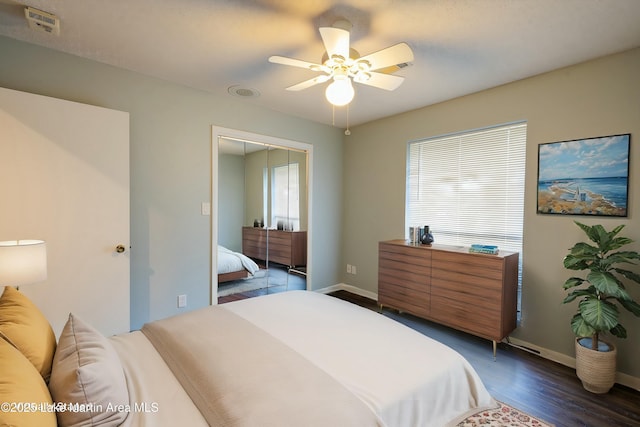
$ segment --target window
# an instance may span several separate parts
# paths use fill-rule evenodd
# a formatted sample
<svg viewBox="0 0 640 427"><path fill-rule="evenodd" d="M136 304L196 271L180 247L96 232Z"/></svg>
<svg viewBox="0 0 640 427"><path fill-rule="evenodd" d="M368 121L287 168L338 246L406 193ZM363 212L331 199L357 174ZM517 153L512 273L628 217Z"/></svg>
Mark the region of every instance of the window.
<svg viewBox="0 0 640 427"><path fill-rule="evenodd" d="M523 228L526 131L526 122L512 124L432 138L410 143L408 148L406 230L410 227L429 225L437 244L461 245L482 244L497 245L500 249L520 252L520 263L522 263L522 238ZM519 289L521 285L521 275L519 275Z"/></svg>
<svg viewBox="0 0 640 427"><path fill-rule="evenodd" d="M278 229L293 230L300 230L299 175L299 168L297 163L289 163L291 164L281 166L273 167L272 172L272 224L276 225Z"/></svg>

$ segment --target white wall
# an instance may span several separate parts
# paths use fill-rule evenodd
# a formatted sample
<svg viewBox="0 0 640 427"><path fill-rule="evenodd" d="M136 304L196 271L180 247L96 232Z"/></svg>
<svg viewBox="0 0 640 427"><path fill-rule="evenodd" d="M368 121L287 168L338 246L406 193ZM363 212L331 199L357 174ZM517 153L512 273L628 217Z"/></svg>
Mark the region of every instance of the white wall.
<svg viewBox="0 0 640 427"><path fill-rule="evenodd" d="M312 253L316 254L313 277L313 288L322 288L339 282L340 231L342 191L341 173L333 173L334 167L342 163L342 132L337 129L252 106L249 101L230 96L220 97L88 60L6 38L0 36L0 86L129 112L131 123L131 306L132 328L139 328L144 322L178 313L177 294L188 294L188 310L205 306L210 302L211 258L211 217L200 215L201 203L211 198L211 125L241 130L303 142L314 145L313 229L321 230L313 240Z"/></svg>
<svg viewBox="0 0 640 427"><path fill-rule="evenodd" d="M572 245L583 238L583 232L572 223L575 218L589 224L601 223L608 228L625 223L624 234L637 241L630 249L640 250L640 168L640 83L640 48L631 51L552 72L351 129L351 136L345 139L343 264L357 265L357 275L343 274L343 281L373 293L377 293L377 241L404 237L404 217L406 154L407 141L520 120L528 122L525 198L524 236L523 321L513 336L567 360L574 357L573 338L569 323L576 307L561 304L565 294L561 286L572 274L563 268L562 259ZM631 132L629 218L600 218L536 215L537 167L537 146L543 143ZM640 350L640 320L625 312L620 318L630 334L628 339L619 341L619 372L635 377L639 388L640 368L636 360ZM640 301L640 286L629 291ZM437 242L437 230L433 230Z"/></svg>

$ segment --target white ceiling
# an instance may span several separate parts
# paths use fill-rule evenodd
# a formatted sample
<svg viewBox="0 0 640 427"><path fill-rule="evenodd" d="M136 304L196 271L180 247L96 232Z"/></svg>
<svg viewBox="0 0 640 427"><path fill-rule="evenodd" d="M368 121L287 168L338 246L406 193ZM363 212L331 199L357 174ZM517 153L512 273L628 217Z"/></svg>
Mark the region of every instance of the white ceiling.
<svg viewBox="0 0 640 427"><path fill-rule="evenodd" d="M324 98L325 83L301 92L284 91L286 87L315 76L312 71L268 63L270 55L286 56L318 63L325 51L317 27L332 26L339 18L352 22L351 46L364 55L400 42L407 42L414 51L415 60L412 65L395 73L406 78L404 83L393 93L357 84L355 100L350 105L348 117L351 126L432 104L598 57L640 46L640 0L247 0L0 0L0 35L51 48L205 91L224 97L231 97L227 88L237 85L258 90L260 97L243 97L242 101L327 124L333 124L332 108ZM57 15L61 21L61 35L54 36L29 29L23 14L25 4ZM344 108L335 111L335 125L345 128L347 115Z"/></svg>

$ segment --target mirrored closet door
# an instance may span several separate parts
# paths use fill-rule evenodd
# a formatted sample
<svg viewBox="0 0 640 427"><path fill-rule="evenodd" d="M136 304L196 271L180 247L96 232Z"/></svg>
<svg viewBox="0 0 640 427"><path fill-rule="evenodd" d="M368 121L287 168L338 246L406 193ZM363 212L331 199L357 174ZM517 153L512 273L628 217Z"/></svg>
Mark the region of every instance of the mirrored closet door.
<svg viewBox="0 0 640 427"><path fill-rule="evenodd" d="M234 295L245 297L289 290L307 288L308 198L307 166L308 160L306 151L251 141L220 137L218 143L218 296L223 298Z"/></svg>

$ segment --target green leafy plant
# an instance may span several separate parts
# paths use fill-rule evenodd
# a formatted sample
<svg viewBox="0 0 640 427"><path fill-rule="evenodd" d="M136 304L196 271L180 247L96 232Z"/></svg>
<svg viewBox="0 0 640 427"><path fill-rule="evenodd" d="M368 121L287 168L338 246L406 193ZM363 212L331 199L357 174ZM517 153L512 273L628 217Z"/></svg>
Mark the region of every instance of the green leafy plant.
<svg viewBox="0 0 640 427"><path fill-rule="evenodd" d="M571 327L576 337L592 337L592 349L597 350L599 334L608 332L619 338L627 338L627 330L618 322L619 314L618 304L640 318L640 304L634 301L626 290L623 279L640 284L640 275L628 270L620 268L619 264L636 264L632 261L640 258L640 253L633 251L616 251L622 247L633 242L630 238L617 236L625 225L621 225L608 232L600 225L588 226L575 221L595 245L583 242L575 244L563 261L565 268L572 270L588 270L587 278L571 277L564 284L564 289L570 291L562 303L569 303L579 298L578 311L571 320Z"/></svg>

